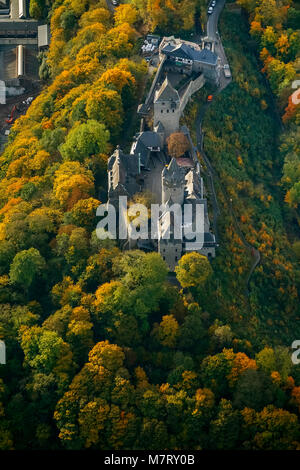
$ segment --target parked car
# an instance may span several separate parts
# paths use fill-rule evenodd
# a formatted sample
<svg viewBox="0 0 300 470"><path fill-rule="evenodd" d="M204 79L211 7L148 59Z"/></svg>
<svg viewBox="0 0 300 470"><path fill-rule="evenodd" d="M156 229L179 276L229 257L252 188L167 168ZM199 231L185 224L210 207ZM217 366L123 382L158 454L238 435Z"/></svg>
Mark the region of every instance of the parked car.
<svg viewBox="0 0 300 470"><path fill-rule="evenodd" d="M207 102L212 102L213 100L213 95L209 95L207 99Z"/></svg>
<svg viewBox="0 0 300 470"><path fill-rule="evenodd" d="M212 6L211 8L210 6L208 9L208 12L207 12L209 15L212 14L213 10Z"/></svg>
<svg viewBox="0 0 300 470"><path fill-rule="evenodd" d="M224 72L224 76L227 78L230 78L231 77L231 73L230 68L228 64L225 64L223 67Z"/></svg>
<svg viewBox="0 0 300 470"><path fill-rule="evenodd" d="M211 7L215 8L214 7L216 6L216 2L217 1L213 0L211 4Z"/></svg>
<svg viewBox="0 0 300 470"><path fill-rule="evenodd" d="M117 0L112 0L112 4L115 6L118 6L119 5L119 1Z"/></svg>

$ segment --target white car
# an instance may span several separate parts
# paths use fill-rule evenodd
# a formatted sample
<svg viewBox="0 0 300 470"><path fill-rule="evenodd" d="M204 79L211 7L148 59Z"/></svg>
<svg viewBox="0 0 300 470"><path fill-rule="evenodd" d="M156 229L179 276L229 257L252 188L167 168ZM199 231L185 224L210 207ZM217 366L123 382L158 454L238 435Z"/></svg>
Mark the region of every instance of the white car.
<svg viewBox="0 0 300 470"><path fill-rule="evenodd" d="M112 0L112 4L115 6L118 6L119 5L119 1L117 0Z"/></svg>
<svg viewBox="0 0 300 470"><path fill-rule="evenodd" d="M213 10L212 6L211 8L210 6L208 9L208 12L207 12L209 15L212 14Z"/></svg>
<svg viewBox="0 0 300 470"><path fill-rule="evenodd" d="M216 6L216 2L217 1L213 0L211 4L211 7L215 8L214 7Z"/></svg>
<svg viewBox="0 0 300 470"><path fill-rule="evenodd" d="M228 64L225 64L223 67L224 72L224 76L227 78L230 78L231 77L231 73L230 68Z"/></svg>

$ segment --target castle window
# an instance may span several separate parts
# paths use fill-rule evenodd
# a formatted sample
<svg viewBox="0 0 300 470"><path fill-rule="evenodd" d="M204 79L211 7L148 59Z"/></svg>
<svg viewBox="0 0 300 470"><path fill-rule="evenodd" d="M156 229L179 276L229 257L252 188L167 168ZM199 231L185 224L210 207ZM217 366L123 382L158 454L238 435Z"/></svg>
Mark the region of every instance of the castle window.
<svg viewBox="0 0 300 470"><path fill-rule="evenodd" d="M169 109L167 109L167 113L169 113Z"/></svg>
<svg viewBox="0 0 300 470"><path fill-rule="evenodd" d="M161 110L161 113L163 113L163 110Z"/></svg>

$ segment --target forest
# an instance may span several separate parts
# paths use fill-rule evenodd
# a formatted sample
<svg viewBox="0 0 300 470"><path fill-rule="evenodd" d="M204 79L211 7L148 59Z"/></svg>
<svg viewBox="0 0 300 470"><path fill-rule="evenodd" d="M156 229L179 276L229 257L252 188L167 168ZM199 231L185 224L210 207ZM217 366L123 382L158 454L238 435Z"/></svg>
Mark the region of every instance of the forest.
<svg viewBox="0 0 300 470"><path fill-rule="evenodd" d="M219 29L233 75L233 82L213 101L204 118L204 148L217 173L216 189L221 212L218 222L221 245L213 262L194 252L182 257L176 269L177 286L170 282L167 267L160 255L136 250L122 252L114 240L98 240L95 230L97 223L96 210L106 193L107 159L119 141L126 147L135 131L134 113L149 83L148 66L138 52L147 31L185 36L206 23L206 0L132 0L117 7L113 16L105 0L30 0L30 13L33 18L50 20L51 44L48 52L40 54L40 74L44 88L25 114L14 123L0 161L0 338L7 346L7 364L0 366L0 450L48 449L153 450L184 449L203 450L300 450L300 367L291 363L291 343L300 337L299 308L300 255L299 212L300 195L299 106L290 101L291 82L299 77L299 2L288 0L240 0L229 2L222 14ZM189 104L183 120L194 129L198 111L207 97L208 89L202 89ZM253 256L245 241L260 251L262 260L247 283Z"/></svg>

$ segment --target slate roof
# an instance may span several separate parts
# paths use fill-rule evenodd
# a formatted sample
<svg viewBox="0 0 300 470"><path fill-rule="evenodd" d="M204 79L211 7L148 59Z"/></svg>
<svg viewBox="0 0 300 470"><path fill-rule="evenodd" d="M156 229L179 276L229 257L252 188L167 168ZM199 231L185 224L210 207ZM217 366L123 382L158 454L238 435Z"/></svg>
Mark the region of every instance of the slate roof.
<svg viewBox="0 0 300 470"><path fill-rule="evenodd" d="M196 53L195 56L195 60L200 61L198 62L203 62L208 64L215 65L217 64L218 56L213 52L207 49L203 49L200 51L193 51Z"/></svg>
<svg viewBox="0 0 300 470"><path fill-rule="evenodd" d="M164 128L163 124L162 124L160 120L156 125L155 128L154 128L157 133L163 133L165 129Z"/></svg>
<svg viewBox="0 0 300 470"><path fill-rule="evenodd" d="M145 131L140 134L138 138L146 147L161 147L161 141L160 137L156 132L150 131Z"/></svg>
<svg viewBox="0 0 300 470"><path fill-rule="evenodd" d="M188 45L184 43L178 45L174 45L168 44L162 49L162 53L164 53L176 57L187 59L191 59L194 61L205 63L213 65L216 65L218 57L215 53L207 49L197 50Z"/></svg>
<svg viewBox="0 0 300 470"><path fill-rule="evenodd" d="M141 158L141 163L144 167L148 167L148 159L151 151L150 147L157 147L161 148L162 145L160 137L156 132L150 131L146 131L139 134L136 141L134 146L131 151L131 155L135 155L138 159L139 154Z"/></svg>
<svg viewBox="0 0 300 470"><path fill-rule="evenodd" d="M183 180L184 176L183 170L181 169L177 163L175 158L173 157L170 162L168 166L167 166L163 169L162 176L168 180L174 182L180 182Z"/></svg>
<svg viewBox="0 0 300 470"><path fill-rule="evenodd" d="M108 171L112 170L115 161L118 161L119 165L121 165L127 172L128 173L132 175L136 175L138 172L138 160L137 155L132 155L124 154L122 150L118 146L108 161Z"/></svg>
<svg viewBox="0 0 300 470"><path fill-rule="evenodd" d="M169 44L162 49L162 52L171 55L188 59L191 59L190 47L189 47L184 43L180 43L179 45L171 46L173 45Z"/></svg>
<svg viewBox="0 0 300 470"><path fill-rule="evenodd" d="M34 31L37 35L38 26L38 22L36 20L30 19L18 19L14 20L8 19L4 19L6 20L1 20L0 25L1 23L1 37L3 37L5 32L15 34L15 32L23 31L25 32L30 31L30 32Z"/></svg>
<svg viewBox="0 0 300 470"><path fill-rule="evenodd" d="M160 89L156 91L155 98L154 102L159 101L180 101L179 95L177 91L177 90L174 89L169 80L167 76Z"/></svg>

